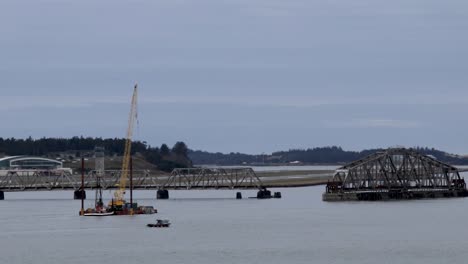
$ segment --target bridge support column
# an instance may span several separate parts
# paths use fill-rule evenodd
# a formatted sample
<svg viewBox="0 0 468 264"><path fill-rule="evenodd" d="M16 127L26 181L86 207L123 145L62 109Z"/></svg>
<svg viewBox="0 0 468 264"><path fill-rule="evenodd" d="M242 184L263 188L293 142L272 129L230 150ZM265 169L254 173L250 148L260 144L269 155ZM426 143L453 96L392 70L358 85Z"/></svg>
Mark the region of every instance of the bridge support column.
<svg viewBox="0 0 468 264"><path fill-rule="evenodd" d="M74 199L77 200L86 199L86 191L81 189L79 190L75 190L74 193Z"/></svg>
<svg viewBox="0 0 468 264"><path fill-rule="evenodd" d="M242 193L241 192L237 192L236 195L236 199L242 199Z"/></svg>
<svg viewBox="0 0 468 264"><path fill-rule="evenodd" d="M270 191L265 188L266 189L262 189L257 192L257 199L268 199L272 198L271 191Z"/></svg>
<svg viewBox="0 0 468 264"><path fill-rule="evenodd" d="M167 190L159 190L158 189L156 198L162 200L170 199L169 198L169 191Z"/></svg>
<svg viewBox="0 0 468 264"><path fill-rule="evenodd" d="M4 192L2 191L0 191L0 200L4 200Z"/></svg>

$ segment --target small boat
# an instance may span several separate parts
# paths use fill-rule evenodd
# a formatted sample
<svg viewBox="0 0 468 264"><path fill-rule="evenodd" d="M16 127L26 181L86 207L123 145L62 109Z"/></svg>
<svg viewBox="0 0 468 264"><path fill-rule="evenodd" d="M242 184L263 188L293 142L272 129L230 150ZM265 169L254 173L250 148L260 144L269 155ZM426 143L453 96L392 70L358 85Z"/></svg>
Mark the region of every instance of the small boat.
<svg viewBox="0 0 468 264"><path fill-rule="evenodd" d="M164 220L158 219L157 218L156 223L151 224L147 224L148 227L169 227L170 225L170 224L169 220Z"/></svg>

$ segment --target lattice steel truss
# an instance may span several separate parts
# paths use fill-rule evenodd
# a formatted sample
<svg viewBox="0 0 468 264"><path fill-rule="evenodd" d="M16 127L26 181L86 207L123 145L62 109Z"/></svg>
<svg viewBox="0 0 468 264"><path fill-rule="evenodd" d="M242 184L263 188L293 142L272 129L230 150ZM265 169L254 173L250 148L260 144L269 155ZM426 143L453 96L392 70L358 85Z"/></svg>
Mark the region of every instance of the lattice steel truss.
<svg viewBox="0 0 468 264"><path fill-rule="evenodd" d="M466 185L464 179L460 177L459 170L455 167L441 162L431 157L422 154L412 149L398 148L393 148L382 152L378 152L360 160L351 163L338 169L332 180L327 186L327 192L334 192L356 190L373 190L386 189L390 190L397 189L401 190L418 189L466 189Z"/></svg>
<svg viewBox="0 0 468 264"><path fill-rule="evenodd" d="M79 178L74 177L70 172L61 170L13 170L9 171L0 171L0 190L7 191L17 191L32 190L43 189L47 190L56 189L64 189L66 188L77 189L80 183Z"/></svg>
<svg viewBox="0 0 468 264"><path fill-rule="evenodd" d="M231 189L248 189L253 188L260 189L264 189L262 181L259 178L251 168L186 168L182 169L175 169L167 179L160 187L162 189L177 189L181 188L188 189L209 189L207 188L216 189L224 188Z"/></svg>
<svg viewBox="0 0 468 264"><path fill-rule="evenodd" d="M68 171L52 170L53 171L35 170L12 170L10 171L4 171L0 172L0 190L9 191L38 190L67 189L79 189L81 185L81 174L73 174ZM100 181L100 186L104 189L117 189L122 171L114 170L98 171L94 170L86 173L84 180L84 185L85 189L94 189L97 185L96 180L99 175ZM159 186L167 179L168 175L154 174L146 170L133 171L133 180L135 189L159 189ZM128 189L129 183L126 184Z"/></svg>
<svg viewBox="0 0 468 264"><path fill-rule="evenodd" d="M214 169L198 168L193 169L176 169L170 174L165 174L153 173L147 170L139 170L133 172L133 183L134 189L215 189L219 188L242 189L254 188L263 189L263 184L251 168L244 168L226 169L218 168ZM64 189L73 189L77 190L81 185L81 175L72 173L66 170L12 170L8 171L0 171L0 190L7 191L41 190ZM96 187L96 181L98 174L100 179L100 186L104 189L114 189L118 187L120 177L122 172L118 170L107 170L103 172L93 170L86 174L84 179L85 189L92 189ZM129 184L127 180L127 189Z"/></svg>

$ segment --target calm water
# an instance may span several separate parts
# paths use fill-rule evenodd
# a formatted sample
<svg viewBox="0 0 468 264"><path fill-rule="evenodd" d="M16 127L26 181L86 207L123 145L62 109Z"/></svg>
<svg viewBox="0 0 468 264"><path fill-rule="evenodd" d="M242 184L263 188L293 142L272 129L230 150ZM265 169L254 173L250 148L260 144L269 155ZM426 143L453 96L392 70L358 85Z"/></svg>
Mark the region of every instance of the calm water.
<svg viewBox="0 0 468 264"><path fill-rule="evenodd" d="M154 205L161 212L157 215L130 216L95 218L77 216L80 202L71 199L72 195L70 191L6 193L6 201L0 201L0 263L14 264L19 263L196 263L204 264L235 263L360 263L468 263L467 223L468 210L468 199L450 199L395 202L364 202L326 203L321 201L323 186L292 189L277 189L283 193L283 199L261 200L250 199L234 200L235 191L170 191L171 200L159 201L153 199L155 191L137 191L135 195L141 204ZM144 226L157 217L170 219L174 225L168 229L149 229ZM255 191L243 191L243 197L255 195ZM111 193L106 190L105 195L110 198ZM93 201L87 199L88 206ZM93 195L88 190L88 197Z"/></svg>

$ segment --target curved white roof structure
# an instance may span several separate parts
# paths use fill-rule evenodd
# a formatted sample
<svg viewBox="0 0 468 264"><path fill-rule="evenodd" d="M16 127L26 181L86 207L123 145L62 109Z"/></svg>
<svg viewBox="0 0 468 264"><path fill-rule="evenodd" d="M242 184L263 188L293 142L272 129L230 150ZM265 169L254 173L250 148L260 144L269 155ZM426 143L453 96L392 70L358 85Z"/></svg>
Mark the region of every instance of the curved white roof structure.
<svg viewBox="0 0 468 264"><path fill-rule="evenodd" d="M62 168L63 164L62 162L52 159L45 158L41 157L23 156L12 156L8 157L0 158L0 169L53 169Z"/></svg>

